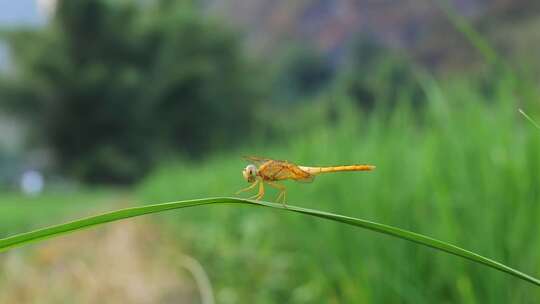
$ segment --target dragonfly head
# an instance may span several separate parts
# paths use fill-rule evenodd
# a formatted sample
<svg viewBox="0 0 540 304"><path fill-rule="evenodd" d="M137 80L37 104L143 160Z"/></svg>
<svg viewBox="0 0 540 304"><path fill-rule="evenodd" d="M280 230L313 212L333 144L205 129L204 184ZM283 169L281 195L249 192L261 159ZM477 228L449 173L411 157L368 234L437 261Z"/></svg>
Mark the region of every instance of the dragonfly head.
<svg viewBox="0 0 540 304"><path fill-rule="evenodd" d="M255 182L257 174L257 169L255 165L251 164L250 164L246 166L246 167L242 172L243 176L246 180L247 182L251 183Z"/></svg>

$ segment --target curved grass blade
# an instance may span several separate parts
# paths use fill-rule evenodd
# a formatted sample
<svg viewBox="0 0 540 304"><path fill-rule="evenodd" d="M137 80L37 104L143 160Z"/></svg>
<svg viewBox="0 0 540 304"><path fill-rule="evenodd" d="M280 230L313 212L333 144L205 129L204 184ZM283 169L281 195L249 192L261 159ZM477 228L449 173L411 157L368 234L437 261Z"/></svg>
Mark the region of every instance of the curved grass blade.
<svg viewBox="0 0 540 304"><path fill-rule="evenodd" d="M509 274L518 278L540 286L540 280L498 262L475 253L436 239L398 228L365 220L310 209L292 206L285 207L279 204L235 198L219 197L202 199L181 201L128 208L110 212L77 220L63 224L48 227L11 236L0 240L0 252L32 242L38 241L98 225L119 220L147 214L182 208L211 204L245 204L269 207L313 216L367 229L413 242L458 256Z"/></svg>

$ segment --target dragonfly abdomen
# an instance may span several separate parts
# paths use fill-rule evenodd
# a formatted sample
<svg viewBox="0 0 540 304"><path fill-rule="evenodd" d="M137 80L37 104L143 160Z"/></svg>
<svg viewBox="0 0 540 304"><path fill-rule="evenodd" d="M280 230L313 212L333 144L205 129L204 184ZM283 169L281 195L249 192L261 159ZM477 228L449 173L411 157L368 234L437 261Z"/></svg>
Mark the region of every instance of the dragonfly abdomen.
<svg viewBox="0 0 540 304"><path fill-rule="evenodd" d="M346 165L344 166L339 166L317 167L313 167L299 166L299 168L309 173L314 175L324 173L340 172L351 171L371 171L375 169L375 166L371 165Z"/></svg>

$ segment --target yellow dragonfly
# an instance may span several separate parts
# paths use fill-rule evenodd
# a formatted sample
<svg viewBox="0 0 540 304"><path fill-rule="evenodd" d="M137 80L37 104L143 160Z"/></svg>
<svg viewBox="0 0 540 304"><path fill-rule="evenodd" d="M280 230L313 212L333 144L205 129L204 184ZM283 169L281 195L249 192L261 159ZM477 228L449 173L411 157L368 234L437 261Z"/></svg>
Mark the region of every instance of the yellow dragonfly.
<svg viewBox="0 0 540 304"><path fill-rule="evenodd" d="M327 173L349 171L372 171L376 167L372 165L352 165L336 166L318 167L302 166L286 161L272 159L259 157L247 156L245 159L254 163L246 166L242 173L245 180L252 185L235 193L237 194L250 190L259 185L258 193L249 198L259 200L265 195L264 183L280 191L276 201L285 204L286 188L282 185L275 182L289 179L301 182L311 182L317 174Z"/></svg>

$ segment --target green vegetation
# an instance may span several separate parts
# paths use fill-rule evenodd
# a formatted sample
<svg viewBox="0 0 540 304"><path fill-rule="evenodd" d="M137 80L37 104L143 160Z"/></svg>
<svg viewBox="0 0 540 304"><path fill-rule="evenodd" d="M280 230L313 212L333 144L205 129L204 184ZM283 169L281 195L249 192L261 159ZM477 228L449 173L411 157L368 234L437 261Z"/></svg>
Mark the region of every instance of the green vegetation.
<svg viewBox="0 0 540 304"><path fill-rule="evenodd" d="M4 237L44 226L53 224L64 221L68 218L78 217L94 213L98 210L109 210L115 207L111 202L117 204L121 196L119 193L102 190L94 189L85 191L81 190L74 193L48 193L35 197L27 197L11 193L3 193L0 197L0 237Z"/></svg>
<svg viewBox="0 0 540 304"><path fill-rule="evenodd" d="M245 164L240 155L257 154L314 165L328 165L365 162L377 165L377 171L370 173L345 173L318 177L313 184L289 184L289 201L303 206L370 220L402 228L455 244L535 276L540 272L537 253L540 249L540 241L536 236L538 230L540 167L540 134L517 111L518 99L514 96L516 82L501 78L488 99L472 82L454 80L443 86L424 78L423 86L427 99L424 108L415 110L407 103L402 103L392 112L377 108L368 116L348 98L314 101L310 111L301 106L289 112L299 119L289 120L282 116L275 116L285 130L295 129L295 133L276 133L271 146L263 139L247 141L233 152L217 153L203 162L181 161L164 164L142 182L134 194L139 202L155 202L228 195L245 186L240 171ZM312 220L302 216L253 208L201 207L153 217L175 234L171 240L203 264L213 283L217 300L221 303L251 303L376 302L431 303L435 302L502 303L535 303L540 295L539 288L495 271L405 242L355 230L343 225ZM43 202L42 210L53 203ZM534 117L534 107L526 110Z"/></svg>
<svg viewBox="0 0 540 304"><path fill-rule="evenodd" d="M271 203L259 200L259 201L225 197L216 197L156 204L122 209L84 218L69 222L14 235L0 239L0 252L4 251L30 243L54 237L103 224L139 216L184 208L214 204L242 204L275 208L325 219L363 228L390 235L462 257L512 275L516 277L534 284L540 286L540 280L530 276L497 262L474 253L438 240L394 227L360 219L289 205Z"/></svg>
<svg viewBox="0 0 540 304"><path fill-rule="evenodd" d="M344 69L339 76L337 83L341 90L347 94L354 102L366 110L371 110L375 107L383 107L387 109L392 109L398 104L405 102L410 102L416 107L422 106L425 101L425 93L422 89L420 80L421 70L403 55L384 47L374 38L368 36L359 38L351 44Z"/></svg>
<svg viewBox="0 0 540 304"><path fill-rule="evenodd" d="M316 51L316 46L290 46L284 53L279 61L279 65L276 69L276 76L273 77L276 82L273 88L274 98L278 102L284 102L293 103L299 100L304 100L315 97L332 82L334 75L333 67L328 61L326 57Z"/></svg>
<svg viewBox="0 0 540 304"><path fill-rule="evenodd" d="M245 164L238 156L251 153L316 165L369 162L378 165L374 173L338 174L318 177L313 184L289 184L289 201L299 205L379 222L431 236L487 256L533 275L540 273L538 228L540 167L540 133L518 114L511 82L499 86L496 99L488 101L469 84L455 81L442 88L435 83L426 84L428 104L420 119L405 104L391 115L362 116L344 100L338 108L339 123L306 124L298 127L306 130L305 135L282 139L271 148L258 145L240 147L237 153L223 154L200 164L182 163L165 165L140 185L139 196L142 201L162 201L198 198L202 192L207 196L227 195L244 186L240 171ZM269 303L288 301L294 303L329 302L422 303L445 302L534 303L540 295L537 288L506 276L410 244L355 231L347 227L282 213L202 207L166 216L182 244L189 244L193 255L198 257L207 268L218 295L224 295L220 302ZM309 121L325 121L323 116Z"/></svg>
<svg viewBox="0 0 540 304"><path fill-rule="evenodd" d="M307 165L376 164L376 171L368 173L341 173L317 177L313 184L287 183L289 203L397 227L459 246L536 277L540 276L540 240L538 233L540 210L540 132L518 113L520 107L538 122L540 92L533 72L513 65L464 19L442 4L448 19L488 64L434 78L408 59L363 40L350 50L341 67L327 54L300 48L274 63L277 71L253 71L236 34L225 29L223 23L201 16L195 3L158 0L142 3L114 0L60 1L57 17L48 27L2 32L14 55L13 73L0 79L0 102L24 113L34 134L32 144L41 143L53 150L59 173L87 182L123 183L140 182L122 191L93 189L23 198L3 193L0 197L0 237L91 214L138 203L152 203L229 196L246 185L241 176L244 155L260 155ZM152 237L141 240L157 250L154 257L173 263L182 253L197 258L210 277L217 303L538 303L540 289L508 275L407 242L355 229L349 226L272 209L213 206L202 206L153 216ZM156 205L122 211L115 216L133 215L132 210L158 211ZM166 256L157 249L164 243L178 251ZM435 39L452 44L453 40L441 35ZM268 96L268 103L260 104L261 96ZM270 188L266 201L276 196Z"/></svg>
<svg viewBox="0 0 540 304"><path fill-rule="evenodd" d="M45 28L7 31L4 35L14 56L14 68L17 72L0 82L0 105L16 110L30 121L34 137L33 145L44 145L52 149L62 173L86 182L114 184L131 183L137 180L149 170L156 160L171 153L181 153L191 157L200 156L212 150L229 146L245 136L254 122L252 113L259 95L258 85L252 76L254 72L242 52L238 36L215 21L201 17L190 1L174 2L162 0L143 5L133 2L109 0L86 0L82 1L60 1L54 21ZM242 125L235 123L241 119Z"/></svg>

